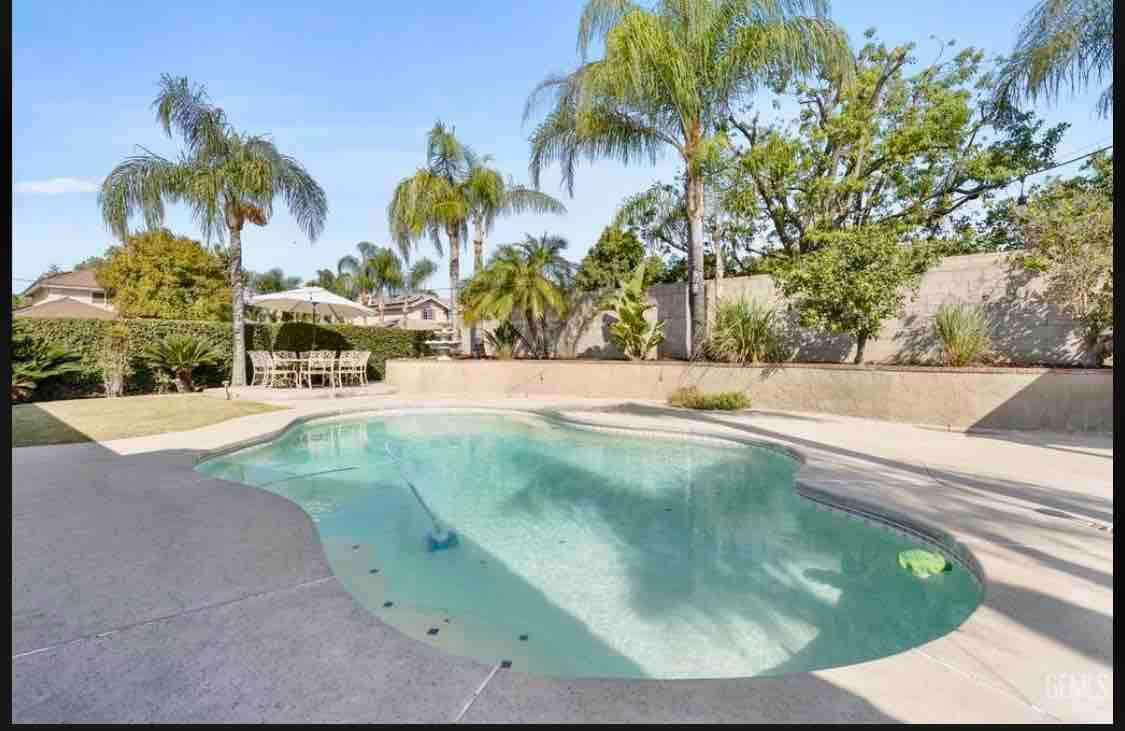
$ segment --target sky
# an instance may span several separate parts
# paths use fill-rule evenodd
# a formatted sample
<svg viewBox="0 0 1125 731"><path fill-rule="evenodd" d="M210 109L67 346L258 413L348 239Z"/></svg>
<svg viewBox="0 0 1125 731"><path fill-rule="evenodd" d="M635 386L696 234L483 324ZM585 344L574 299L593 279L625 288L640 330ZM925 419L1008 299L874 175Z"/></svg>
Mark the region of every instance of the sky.
<svg viewBox="0 0 1125 731"><path fill-rule="evenodd" d="M311 279L319 268L331 268L361 240L390 245L385 211L395 184L424 164L426 131L439 119L455 127L456 135L519 181L527 181L528 137L533 124L523 125L522 112L529 91L548 74L570 70L576 63L575 38L582 0L427 0L411 3L337 1L320 5L279 1L151 3L15 0L12 11L13 77L13 186L12 259L13 291L20 291L52 264L65 269L113 244L96 205L96 189L112 167L141 147L174 157L179 143L164 136L150 108L162 72L204 83L212 99L242 132L269 133L281 151L300 160L326 191L330 208L324 231L315 243L307 240L281 205L267 227L248 226L243 235L245 268L259 271L279 266L288 274ZM836 0L831 14L858 47L865 29L875 27L886 44L917 42L920 61L937 52L935 37L981 48L990 56L1008 52L1032 0L889 2ZM597 238L622 199L676 173L675 160L667 156L655 166L601 161L579 167L573 199L560 188L557 166L545 171L541 186L566 204L566 215L527 215L500 220L489 238L489 247L547 231L569 239L568 257L577 262ZM1050 123L1070 122L1056 159L1063 160L1112 141L1111 122L1094 115L1095 90L1038 112ZM170 208L165 224L179 235L201 236L186 209ZM447 262L424 240L417 251L438 261L439 271L429 284L438 289L448 286ZM471 272L471 256L462 255L462 276Z"/></svg>

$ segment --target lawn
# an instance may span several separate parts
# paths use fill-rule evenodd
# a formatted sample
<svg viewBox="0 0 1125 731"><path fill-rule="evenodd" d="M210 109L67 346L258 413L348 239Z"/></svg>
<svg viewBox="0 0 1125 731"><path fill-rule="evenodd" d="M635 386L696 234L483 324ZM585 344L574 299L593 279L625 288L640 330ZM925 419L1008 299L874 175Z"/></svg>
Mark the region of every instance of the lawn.
<svg viewBox="0 0 1125 731"><path fill-rule="evenodd" d="M242 416L273 411L283 407L237 400L230 401L198 394L136 396L112 399L102 398L56 401L12 406L12 447L109 440L193 429Z"/></svg>

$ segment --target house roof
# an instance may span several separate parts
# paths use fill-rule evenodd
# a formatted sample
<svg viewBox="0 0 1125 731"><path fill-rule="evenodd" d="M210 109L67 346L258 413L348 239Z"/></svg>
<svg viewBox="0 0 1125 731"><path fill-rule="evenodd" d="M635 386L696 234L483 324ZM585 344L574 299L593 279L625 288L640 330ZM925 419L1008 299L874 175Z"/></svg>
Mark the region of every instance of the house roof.
<svg viewBox="0 0 1125 731"><path fill-rule="evenodd" d="M383 304L384 310L391 309L403 309L420 305L426 302L432 302L449 312L450 305L439 298L432 295L406 295L384 299ZM371 306L378 307L378 298L371 298Z"/></svg>
<svg viewBox="0 0 1125 731"><path fill-rule="evenodd" d="M116 319L117 315L114 311L91 305L69 297L61 297L12 311L12 317L43 318L72 318L95 319Z"/></svg>
<svg viewBox="0 0 1125 731"><path fill-rule="evenodd" d="M97 281L94 270L90 269L83 269L59 273L42 277L26 289L23 294L27 294L42 286L48 286L69 287L96 290L105 290Z"/></svg>

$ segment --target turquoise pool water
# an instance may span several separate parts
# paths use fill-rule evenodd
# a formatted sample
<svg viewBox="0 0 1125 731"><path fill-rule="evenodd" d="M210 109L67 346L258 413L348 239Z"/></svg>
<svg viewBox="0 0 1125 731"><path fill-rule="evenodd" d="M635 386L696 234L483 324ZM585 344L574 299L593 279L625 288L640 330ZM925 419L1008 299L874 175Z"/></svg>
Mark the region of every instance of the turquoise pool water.
<svg viewBox="0 0 1125 731"><path fill-rule="evenodd" d="M298 503L315 521L334 573L362 605L402 632L444 650L494 664L508 659L513 670L560 676L704 678L784 674L851 664L903 651L949 632L966 619L981 599L980 583L960 566L922 581L897 566L898 552L919 545L893 532L820 507L792 492L795 462L783 453L765 448L584 430L529 415L430 411L313 422L289 431L278 440L206 461L197 468L207 474L268 490ZM426 537L432 524L403 479L413 482L439 520L458 534L456 547L429 552Z"/></svg>

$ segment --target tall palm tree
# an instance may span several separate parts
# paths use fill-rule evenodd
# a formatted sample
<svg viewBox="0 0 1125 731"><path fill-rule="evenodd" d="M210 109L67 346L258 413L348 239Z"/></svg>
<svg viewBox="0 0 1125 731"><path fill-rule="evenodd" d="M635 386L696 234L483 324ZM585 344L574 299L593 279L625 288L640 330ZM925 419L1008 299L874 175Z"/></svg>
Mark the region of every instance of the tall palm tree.
<svg viewBox="0 0 1125 731"><path fill-rule="evenodd" d="M442 254L441 233L446 236L449 253L449 275L451 291L451 320L454 333L460 334L457 295L460 284L460 252L467 233L471 205L466 183L471 169L479 162L476 154L456 137L453 129L437 121L427 135L426 165L398 183L387 209L389 227L394 241L405 258L409 258L410 249L424 236L429 236L437 253Z"/></svg>
<svg viewBox="0 0 1125 731"><path fill-rule="evenodd" d="M264 136L240 133L233 128L222 109L211 104L203 86L190 84L187 78L161 75L160 90L153 103L158 121L169 138L175 132L183 139L184 147L177 160L170 160L144 149L116 166L102 184L98 198L103 220L122 241L129 235L129 216L139 212L150 229L163 223L165 203L186 203L207 239L229 237L229 264L232 299L233 360L231 385L245 385L245 336L241 234L246 222L263 227L271 219L275 197L282 197L291 215L310 240L317 239L323 228L328 210L325 192L295 158L281 154L270 139Z"/></svg>
<svg viewBox="0 0 1125 731"><path fill-rule="evenodd" d="M380 248L368 260L366 266L367 276L371 284L371 291L377 297L380 319L380 323L384 323L385 296L399 291L405 284L405 278L402 269L402 264L397 255L390 249Z"/></svg>
<svg viewBox="0 0 1125 731"><path fill-rule="evenodd" d="M429 278L433 276L437 269L437 265L430 259L425 257L415 262L406 273L405 281L406 291L409 294L420 293L425 291L424 286Z"/></svg>
<svg viewBox="0 0 1125 731"><path fill-rule="evenodd" d="M369 293L372 288L367 264L379 249L375 244L367 241L361 241L355 246L360 256L346 255L337 261L337 278L347 295L363 303L365 295Z"/></svg>
<svg viewBox="0 0 1125 731"><path fill-rule="evenodd" d="M1097 111L1104 118L1112 111L1113 92L1112 75L1113 53L1113 0L1040 0L1028 15L1019 33L1014 51L1001 68L997 86L997 100L1016 106L1042 97L1050 102L1057 101L1064 87L1074 94L1107 77L1111 82L1098 98Z"/></svg>
<svg viewBox="0 0 1125 731"><path fill-rule="evenodd" d="M567 297L575 266L561 255L568 245L564 238L547 234L537 237L527 234L524 241L499 247L486 266L471 279L464 293L465 319L472 324L491 319L508 322L514 313L521 316L529 332L523 338L537 355L548 356L550 350L546 335L549 316L563 317L567 309Z"/></svg>
<svg viewBox="0 0 1125 731"><path fill-rule="evenodd" d="M553 197L534 188L517 183L511 179L505 180L499 172L487 165L492 159L486 156L480 160L471 162L466 187L470 205L470 216L473 232L474 273L482 269L485 238L491 231L497 218L502 215L521 214L527 212L564 214L567 210L562 203Z"/></svg>
<svg viewBox="0 0 1125 731"><path fill-rule="evenodd" d="M530 95L525 113L526 121L545 98L553 98L552 107L532 134L530 171L533 185L538 186L543 167L558 162L568 191L573 194L574 172L579 158L611 157L627 164L639 159L655 160L664 147L672 147L684 165L684 187L689 223L689 281L692 353L698 353L706 328L703 273L704 176L726 144L725 131L732 103L772 82L827 67L842 75L848 73L850 55L845 34L827 18L827 0L660 0L646 7L629 0L588 0L581 15L578 32L579 67L569 75L547 77ZM588 50L595 41L604 42L604 58L588 62Z"/></svg>

